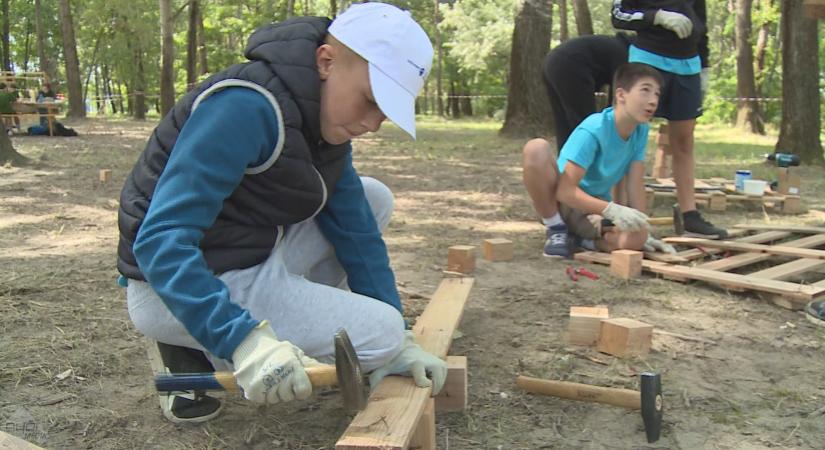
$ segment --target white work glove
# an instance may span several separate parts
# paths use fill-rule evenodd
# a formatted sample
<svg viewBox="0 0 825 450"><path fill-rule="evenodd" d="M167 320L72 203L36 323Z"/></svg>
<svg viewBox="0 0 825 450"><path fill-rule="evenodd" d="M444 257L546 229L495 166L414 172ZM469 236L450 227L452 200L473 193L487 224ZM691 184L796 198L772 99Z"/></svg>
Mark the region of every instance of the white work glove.
<svg viewBox="0 0 825 450"><path fill-rule="evenodd" d="M648 219L647 215L636 209L610 202L601 213L603 217L610 220L622 231L638 231L649 228Z"/></svg>
<svg viewBox="0 0 825 450"><path fill-rule="evenodd" d="M676 250L672 245L665 243L661 240L649 235L644 245L644 251L649 252L655 252L657 251L670 254L676 254Z"/></svg>
<svg viewBox="0 0 825 450"><path fill-rule="evenodd" d="M700 77L701 89L702 97L705 98L709 89L709 72L708 68L702 68L700 73Z"/></svg>
<svg viewBox="0 0 825 450"><path fill-rule="evenodd" d="M685 39L691 35L693 25L691 20L686 16L680 13L663 10L658 10L654 17L654 25L659 25L674 32L680 39Z"/></svg>
<svg viewBox="0 0 825 450"><path fill-rule="evenodd" d="M263 321L254 328L234 351L232 356L235 369L234 375L238 384L242 389L245 398L255 403L270 404L308 398L312 391L312 386L303 366L318 365L318 362L304 355L303 351L287 341L279 341L267 321Z"/></svg>
<svg viewBox="0 0 825 450"><path fill-rule="evenodd" d="M390 374L412 376L417 386L422 387L433 386L432 395L438 395L444 384L448 369L445 361L423 350L419 345L414 342L412 331L405 331L404 343L400 352L392 359L383 366L373 371L369 378L371 389L375 389L383 378ZM426 377L429 371L432 381Z"/></svg>

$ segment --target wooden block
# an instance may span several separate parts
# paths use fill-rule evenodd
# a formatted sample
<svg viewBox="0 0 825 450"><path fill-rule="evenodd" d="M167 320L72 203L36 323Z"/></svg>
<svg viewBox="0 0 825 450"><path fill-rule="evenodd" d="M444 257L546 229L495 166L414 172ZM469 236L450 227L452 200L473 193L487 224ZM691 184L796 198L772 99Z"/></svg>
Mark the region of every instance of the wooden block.
<svg viewBox="0 0 825 450"><path fill-rule="evenodd" d="M639 356L646 355L649 351L652 342L653 326L636 320L625 318L617 318L615 319L606 319L601 322L601 328L599 342L597 347L598 351L620 357Z"/></svg>
<svg viewBox="0 0 825 450"><path fill-rule="evenodd" d="M778 193L784 195L799 195L801 186L801 178L798 167L790 167L786 168L778 168Z"/></svg>
<svg viewBox="0 0 825 450"><path fill-rule="evenodd" d="M485 239L483 243L483 248L484 258L489 261L508 261L513 259L513 242L507 239L499 238L493 238L491 239Z"/></svg>
<svg viewBox="0 0 825 450"><path fill-rule="evenodd" d="M448 248L448 255L447 270L466 274L470 273L475 269L476 259L475 251L476 247L467 245L455 245Z"/></svg>
<svg viewBox="0 0 825 450"><path fill-rule="evenodd" d="M411 449L432 450L436 450L436 429L435 422L434 399L430 397L425 406L416 428L411 438L409 448ZM382 448L377 446L374 448Z"/></svg>
<svg viewBox="0 0 825 450"><path fill-rule="evenodd" d="M639 277L642 271L642 265L643 253L638 251L628 250L617 250L612 252L610 268L612 273L617 276L624 279L629 279Z"/></svg>
<svg viewBox="0 0 825 450"><path fill-rule="evenodd" d="M572 345L594 345L598 343L602 320L609 318L608 307L590 307L570 306L570 315L568 331L568 343Z"/></svg>
<svg viewBox="0 0 825 450"><path fill-rule="evenodd" d="M646 201L645 203L646 207L646 211L643 211L647 214L650 215L653 210L655 203L655 190L649 187L645 187L645 191Z"/></svg>
<svg viewBox="0 0 825 450"><path fill-rule="evenodd" d="M109 169L101 169L99 172L99 181L102 183L106 183L110 181L112 176L112 171Z"/></svg>
<svg viewBox="0 0 825 450"><path fill-rule="evenodd" d="M462 411L467 408L468 396L468 385L467 356L448 356L446 360L448 367L448 371L444 386L439 394L435 399L435 410L438 412L453 412Z"/></svg>
<svg viewBox="0 0 825 450"><path fill-rule="evenodd" d="M802 212L801 200L800 196L796 195L787 195L784 199L782 207L782 212L785 214L798 214Z"/></svg>
<svg viewBox="0 0 825 450"><path fill-rule="evenodd" d="M709 206L710 210L715 211L726 211L726 203L727 197L723 192L715 191L710 193L709 202Z"/></svg>

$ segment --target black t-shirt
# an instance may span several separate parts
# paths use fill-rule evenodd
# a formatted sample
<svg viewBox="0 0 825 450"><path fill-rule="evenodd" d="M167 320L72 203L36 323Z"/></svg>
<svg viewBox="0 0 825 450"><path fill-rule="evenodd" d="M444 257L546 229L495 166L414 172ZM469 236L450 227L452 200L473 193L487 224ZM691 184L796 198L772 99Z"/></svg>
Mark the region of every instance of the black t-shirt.
<svg viewBox="0 0 825 450"><path fill-rule="evenodd" d="M613 75L618 66L628 61L628 50L632 37L622 33L618 33L614 36L604 35L591 35L578 37L568 40L551 50L545 60L545 72L549 80L571 77L585 77L592 78L596 89L607 84L611 84Z"/></svg>

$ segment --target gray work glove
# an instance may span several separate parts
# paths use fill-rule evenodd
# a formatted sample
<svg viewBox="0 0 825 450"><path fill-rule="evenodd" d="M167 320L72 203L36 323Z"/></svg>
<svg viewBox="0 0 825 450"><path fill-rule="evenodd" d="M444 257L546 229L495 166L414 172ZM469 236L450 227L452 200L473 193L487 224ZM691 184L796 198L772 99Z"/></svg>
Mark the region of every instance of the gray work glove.
<svg viewBox="0 0 825 450"><path fill-rule="evenodd" d="M691 35L693 25L691 20L686 16L680 13L663 10L659 10L655 15L654 20L654 24L673 31L680 39L685 39Z"/></svg>
<svg viewBox="0 0 825 450"><path fill-rule="evenodd" d="M649 228L648 220L648 216L636 209L610 202L601 213L603 217L610 220L622 231L638 231Z"/></svg>
<svg viewBox="0 0 825 450"><path fill-rule="evenodd" d="M371 389L375 389L383 378L390 374L412 376L417 386L422 387L432 386L432 396L438 395L444 384L448 369L445 361L423 350L419 345L414 342L412 331L405 331L404 343L400 352L383 366L373 371L369 378ZM432 376L432 381L426 377L428 372Z"/></svg>
<svg viewBox="0 0 825 450"><path fill-rule="evenodd" d="M644 245L644 251L649 252L661 252L671 254L676 254L676 250L672 245L665 243L661 240L649 235Z"/></svg>

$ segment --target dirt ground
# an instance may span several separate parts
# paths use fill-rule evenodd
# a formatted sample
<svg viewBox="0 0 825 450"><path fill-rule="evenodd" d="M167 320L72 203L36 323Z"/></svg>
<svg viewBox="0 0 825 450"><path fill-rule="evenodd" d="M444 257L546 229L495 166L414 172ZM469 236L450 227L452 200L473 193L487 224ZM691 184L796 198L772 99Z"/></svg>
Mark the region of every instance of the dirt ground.
<svg viewBox="0 0 825 450"><path fill-rule="evenodd" d="M480 245L485 237L505 237L515 241L515 260L498 264L479 260L475 284L451 353L469 357L469 408L464 412L437 416L437 441L440 449L645 448L701 449L822 448L825 431L825 330L811 325L801 313L784 310L752 295L735 294L704 284L683 284L647 276L627 283L610 277L605 267L591 267L602 279L571 282L563 273L572 262L543 259L540 251L544 237L521 186L519 141L497 138L494 125L431 122L421 127L418 143L407 142L393 126L355 144L358 171L383 180L396 194L396 210L386 238L410 320L423 310L426 300L408 293L432 294L443 275L447 246L458 244ZM35 162L31 167L0 169L0 427L48 448L240 448L331 449L348 423L338 392L328 390L304 402L260 408L230 396L221 417L201 426L173 426L161 417L141 336L130 323L115 268L117 198L123 180L141 150L154 123L91 119L72 124L82 135L77 138L14 137L15 148ZM615 407L543 397L518 391L514 382L517 374L637 389L638 372L655 369L662 373L666 408L661 441L646 445L640 413ZM609 305L612 317L633 317L663 330L715 340L715 345L656 335L652 352L646 358L618 359L587 348L566 347L564 340L569 305ZM769 216L773 223L818 224L822 222L821 168L803 171L807 214L791 219ZM760 210L736 208L711 219L726 225L747 221L759 223L766 218ZM700 174L733 173L734 164L701 162ZM112 182L98 183L98 170L112 169ZM668 205L658 204L658 216L666 214Z"/></svg>

